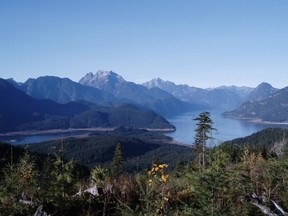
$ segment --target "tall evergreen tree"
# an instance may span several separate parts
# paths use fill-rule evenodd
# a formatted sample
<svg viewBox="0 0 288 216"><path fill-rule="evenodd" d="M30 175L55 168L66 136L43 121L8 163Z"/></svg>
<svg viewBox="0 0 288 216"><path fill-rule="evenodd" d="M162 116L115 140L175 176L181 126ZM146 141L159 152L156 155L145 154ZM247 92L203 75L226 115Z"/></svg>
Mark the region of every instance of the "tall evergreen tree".
<svg viewBox="0 0 288 216"><path fill-rule="evenodd" d="M195 135L195 139L194 144L198 154L198 160L199 170L203 167L205 167L205 157L206 143L208 139L212 138L211 134L212 130L216 130L217 129L213 128L213 122L210 117L210 112L205 111L205 112L200 113L198 118L192 119L198 122L196 123L197 127L195 130L196 134Z"/></svg>
<svg viewBox="0 0 288 216"><path fill-rule="evenodd" d="M122 147L120 143L119 142L116 146L113 159L111 165L111 169L112 175L117 176L119 176L122 172L123 174L124 168L124 163Z"/></svg>

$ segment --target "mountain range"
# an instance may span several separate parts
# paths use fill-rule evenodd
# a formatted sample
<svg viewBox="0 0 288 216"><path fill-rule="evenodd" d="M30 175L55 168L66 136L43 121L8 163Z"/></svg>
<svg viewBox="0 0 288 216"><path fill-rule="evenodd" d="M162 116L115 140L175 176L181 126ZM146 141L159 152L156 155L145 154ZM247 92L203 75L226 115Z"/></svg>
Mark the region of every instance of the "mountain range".
<svg viewBox="0 0 288 216"><path fill-rule="evenodd" d="M18 83L12 79L7 80L15 87L35 99L41 100L46 99L59 103L63 105L69 103L84 104L90 102L89 109L93 106L99 106L109 107L110 111L124 104L132 106L143 111L152 111L160 115L167 117L178 115L184 112L199 110L217 109L223 111L227 111L223 115L230 118L248 119L281 122L285 122L288 118L288 114L286 117L286 102L285 89L276 89L269 84L264 82L255 88L248 87L226 86L205 89L184 85L178 85L170 81L165 81L159 78L151 80L142 84L127 81L120 75L112 71L99 71L94 74L91 72L82 77L78 83L67 78L63 78L48 76L41 77L34 79L29 79L24 83ZM76 122L81 125L85 125L84 120L90 117L103 116L96 121L104 122L108 118L101 115L93 107L94 111L86 110L85 113L78 113L74 120L68 122ZM112 124L107 122L106 126Z"/></svg>
<svg viewBox="0 0 288 216"><path fill-rule="evenodd" d="M166 119L150 110L144 110L129 104L120 104L113 106L103 106L84 101L77 101L64 104L60 104L54 101L46 99L36 99L31 97L15 87L7 81L3 79L0 79L0 98L1 102L0 107L0 132L16 131L23 130L39 130L58 129L77 128L100 127L107 127L112 128L124 126L129 127L144 128L161 129L165 128L173 130L175 128Z"/></svg>
<svg viewBox="0 0 288 216"><path fill-rule="evenodd" d="M275 122L280 123L288 123L288 87L279 90L269 89L273 92L267 97L263 99L251 101L247 101L237 108L231 111L222 113L225 117L241 119L257 121ZM258 91L256 87L255 92ZM266 90L265 88L265 92L267 92ZM262 86L259 87L262 88Z"/></svg>
<svg viewBox="0 0 288 216"><path fill-rule="evenodd" d="M43 76L45 77L40 77L36 79L28 79L25 83L21 84L18 88L23 91L27 94L34 98L39 99L50 99L59 103L66 103L79 100L87 101L99 104L103 104L107 105L107 104L115 102L117 99L110 94L99 89L88 87L75 82L67 78L62 78L50 76Z"/></svg>
<svg viewBox="0 0 288 216"><path fill-rule="evenodd" d="M240 103L245 101L245 97L253 90L253 88L247 87L236 87L236 86L212 88L206 89L199 88L186 85L177 85L170 81L165 81L159 78L146 82L143 85L150 89L153 88L159 88L163 90L168 92L177 98L183 101L190 103L197 103L210 108L222 110L228 110L237 107Z"/></svg>
<svg viewBox="0 0 288 216"><path fill-rule="evenodd" d="M93 87L109 93L121 101L125 101L143 106L153 110L158 113L165 116L169 116L182 113L191 110L200 109L201 105L197 103L188 103L177 98L172 95L166 91L162 90L159 88L146 88L145 86L124 80L121 76L111 71L99 71L94 74L90 72L80 79L79 83L83 85Z"/></svg>
<svg viewBox="0 0 288 216"><path fill-rule="evenodd" d="M11 79L7 80L17 88L36 99L50 99L60 103L64 103L81 100L87 101L98 104L106 105L117 104L125 102L133 104L141 107L150 109L161 115L167 116L171 116L183 113L188 111L208 109L230 110L235 108L245 101L247 96L252 92L253 88L248 87L226 86L215 88L204 89L185 85L177 85L170 81L165 81L159 78L147 82L142 84L138 84L127 81L122 77L114 72L110 71L99 71L94 74L92 72L88 73L80 79L79 84L67 78L63 78L48 76L40 77L36 79L29 79L24 83L18 83Z"/></svg>
<svg viewBox="0 0 288 216"><path fill-rule="evenodd" d="M252 90L248 96L247 95L246 101L250 101L251 102L255 101L259 101L263 100L267 98L280 89L273 88L269 83L263 82L257 86L253 91Z"/></svg>

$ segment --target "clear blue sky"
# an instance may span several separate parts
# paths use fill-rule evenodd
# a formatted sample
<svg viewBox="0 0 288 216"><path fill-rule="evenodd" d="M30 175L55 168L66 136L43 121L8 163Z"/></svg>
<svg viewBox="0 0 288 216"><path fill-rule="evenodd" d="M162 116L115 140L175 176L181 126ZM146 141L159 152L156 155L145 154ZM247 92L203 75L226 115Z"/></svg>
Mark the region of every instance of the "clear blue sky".
<svg viewBox="0 0 288 216"><path fill-rule="evenodd" d="M279 88L288 86L288 0L80 0L0 0L0 78L13 78L17 81L24 81L30 77L35 78L40 76L49 75L64 77L77 81L88 72L95 72L99 70L112 70L124 77L125 80L141 83L157 77L177 83L200 87L213 87L222 85L257 86L260 82L265 81Z"/></svg>

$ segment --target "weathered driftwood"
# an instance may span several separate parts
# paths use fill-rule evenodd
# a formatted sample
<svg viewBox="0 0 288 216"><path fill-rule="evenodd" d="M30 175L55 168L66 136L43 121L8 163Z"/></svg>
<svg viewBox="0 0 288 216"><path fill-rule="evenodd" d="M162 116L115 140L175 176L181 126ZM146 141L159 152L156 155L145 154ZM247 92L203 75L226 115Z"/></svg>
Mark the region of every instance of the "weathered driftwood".
<svg viewBox="0 0 288 216"><path fill-rule="evenodd" d="M22 204L27 205L33 205L34 204L33 201L22 199L21 199L18 201Z"/></svg>
<svg viewBox="0 0 288 216"><path fill-rule="evenodd" d="M19 200L20 203L26 205L32 205L35 203L30 199L29 198L24 192L22 192L21 197Z"/></svg>
<svg viewBox="0 0 288 216"><path fill-rule="evenodd" d="M288 213L283 210L275 201L271 200L271 201L276 209L284 216L288 216Z"/></svg>
<svg viewBox="0 0 288 216"><path fill-rule="evenodd" d="M283 210L275 201L271 200L271 207L264 203L261 198L259 198L254 192L251 197L248 197L242 198L242 201L245 201L250 203L255 206L262 211L262 213L268 216L288 216L288 213ZM273 210L271 208L272 206Z"/></svg>
<svg viewBox="0 0 288 216"><path fill-rule="evenodd" d="M89 188L83 191L80 189L78 193L73 196L81 196L81 195L86 193L90 194L94 196L99 196L99 194L97 186L96 185L94 186Z"/></svg>
<svg viewBox="0 0 288 216"><path fill-rule="evenodd" d="M48 212L43 211L43 205L40 205L37 209L34 215L35 216L50 216L46 213Z"/></svg>

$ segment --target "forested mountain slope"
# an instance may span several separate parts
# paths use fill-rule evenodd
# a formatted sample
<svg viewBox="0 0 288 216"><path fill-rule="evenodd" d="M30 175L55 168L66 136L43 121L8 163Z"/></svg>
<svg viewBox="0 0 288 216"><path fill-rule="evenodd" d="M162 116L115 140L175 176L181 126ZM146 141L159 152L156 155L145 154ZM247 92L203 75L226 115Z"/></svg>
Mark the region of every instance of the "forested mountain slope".
<svg viewBox="0 0 288 216"><path fill-rule="evenodd" d="M17 89L7 81L0 79L0 98L1 102L0 107L0 132L16 131L23 130L39 130L60 129L77 128L100 127L106 127L113 128L123 126L138 128L176 129L165 119L152 111L141 109L131 105L123 104L108 107L96 105L88 102L72 102L65 104L59 104L51 100L37 100L27 95L23 92Z"/></svg>
<svg viewBox="0 0 288 216"><path fill-rule="evenodd" d="M260 101L246 102L236 109L232 111L223 113L225 117L235 118L247 120L251 120L264 121L282 123L288 123L288 87L287 87L277 91L267 98Z"/></svg>
<svg viewBox="0 0 288 216"><path fill-rule="evenodd" d="M153 161L164 163L169 163L173 168L181 160L187 162L192 156L191 148L179 145L171 144L172 139L160 133L143 130L127 128L120 128L115 131L95 134L88 138L59 140L51 141L29 145L29 149L42 153L52 154L57 149L63 149L63 154L65 159L69 160L73 159L84 165L91 167L98 165L109 165L114 155L114 152L117 144L121 144L125 161L125 170L131 172L147 169Z"/></svg>

